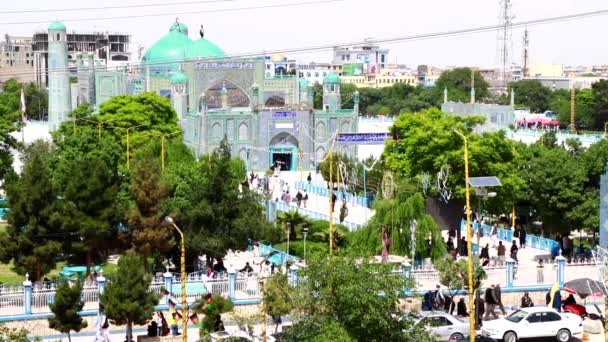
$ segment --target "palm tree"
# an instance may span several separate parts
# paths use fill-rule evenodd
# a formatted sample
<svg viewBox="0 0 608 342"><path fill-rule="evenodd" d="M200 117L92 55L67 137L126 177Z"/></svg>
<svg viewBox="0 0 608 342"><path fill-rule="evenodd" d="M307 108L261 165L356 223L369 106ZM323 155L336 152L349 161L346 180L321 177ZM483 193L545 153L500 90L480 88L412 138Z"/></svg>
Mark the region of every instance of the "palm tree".
<svg viewBox="0 0 608 342"><path fill-rule="evenodd" d="M277 222L280 226L289 228L289 239L293 241L297 240L297 232L302 230L302 228L311 225L311 220L308 218L302 215L296 210L292 210L287 212L279 212L277 215Z"/></svg>

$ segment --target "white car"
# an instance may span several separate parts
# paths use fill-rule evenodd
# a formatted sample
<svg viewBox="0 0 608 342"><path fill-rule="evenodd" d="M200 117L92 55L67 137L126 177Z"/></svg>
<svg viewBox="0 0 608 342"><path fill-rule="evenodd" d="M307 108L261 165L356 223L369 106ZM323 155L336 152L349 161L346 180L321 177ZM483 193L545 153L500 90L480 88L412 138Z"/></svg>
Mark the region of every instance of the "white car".
<svg viewBox="0 0 608 342"><path fill-rule="evenodd" d="M468 339L469 335L469 324L467 320L458 318L443 312L428 313L415 324L420 325L425 325L432 335L441 341L459 341Z"/></svg>
<svg viewBox="0 0 608 342"><path fill-rule="evenodd" d="M572 336L583 332L582 319L577 315L569 313L560 313L551 308L543 307L530 307L521 309L504 318L488 321L484 321L481 331L483 337L506 342L515 342L522 338L531 338L554 337L560 342L569 342Z"/></svg>

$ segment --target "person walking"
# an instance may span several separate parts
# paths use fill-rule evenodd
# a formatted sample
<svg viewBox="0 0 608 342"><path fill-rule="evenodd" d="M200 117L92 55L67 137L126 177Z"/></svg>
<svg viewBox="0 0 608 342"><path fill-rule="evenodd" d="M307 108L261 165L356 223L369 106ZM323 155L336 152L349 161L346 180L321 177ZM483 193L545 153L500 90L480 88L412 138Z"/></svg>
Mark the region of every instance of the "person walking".
<svg viewBox="0 0 608 342"><path fill-rule="evenodd" d="M460 249L460 253L459 251L460 256L468 256L468 245L466 240L464 236L462 236L461 238Z"/></svg>
<svg viewBox="0 0 608 342"><path fill-rule="evenodd" d="M307 178L308 184L311 184L312 180L311 172L309 172Z"/></svg>
<svg viewBox="0 0 608 342"><path fill-rule="evenodd" d="M484 299L485 301L485 314L483 318L484 320L488 320L490 315L492 315L497 320L498 316L495 312L495 308L497 304L497 302L495 290L495 285L493 284L492 283L491 287L486 288Z"/></svg>
<svg viewBox="0 0 608 342"><path fill-rule="evenodd" d="M491 234L491 239L493 244L493 248L496 248L496 243L498 240L498 228L496 224L495 223L492 227Z"/></svg>
<svg viewBox="0 0 608 342"><path fill-rule="evenodd" d="M176 336L180 334L179 333L177 322L177 314L174 310L174 309L170 312L169 319L169 323L172 335L172 336Z"/></svg>
<svg viewBox="0 0 608 342"><path fill-rule="evenodd" d="M510 257L518 263L517 255L518 249L517 245L515 240L513 240L512 245L510 251Z"/></svg>
<svg viewBox="0 0 608 342"><path fill-rule="evenodd" d="M303 200L303 205L305 209L307 206L307 202L309 198L307 193L305 190Z"/></svg>
<svg viewBox="0 0 608 342"><path fill-rule="evenodd" d="M520 248L525 248L526 238L527 233L523 227L520 227L520 228L519 236Z"/></svg>
<svg viewBox="0 0 608 342"><path fill-rule="evenodd" d="M506 314L502 301L501 293L501 289L499 284L496 284L495 287L495 293L497 301L497 304L503 316L506 316Z"/></svg>
<svg viewBox="0 0 608 342"><path fill-rule="evenodd" d="M497 249L497 253L499 266L500 266L504 265L505 259L506 248L505 247L500 240Z"/></svg>
<svg viewBox="0 0 608 342"><path fill-rule="evenodd" d="M332 191L332 214L335 210L335 206L337 199L337 198L336 194Z"/></svg>
<svg viewBox="0 0 608 342"><path fill-rule="evenodd" d="M302 202L303 198L303 197L302 193L298 190L297 194L296 195L296 200L298 208L301 207Z"/></svg>
<svg viewBox="0 0 608 342"><path fill-rule="evenodd" d="M488 265L490 261L489 252L489 244L486 244L486 246L482 248L479 257L483 267Z"/></svg>

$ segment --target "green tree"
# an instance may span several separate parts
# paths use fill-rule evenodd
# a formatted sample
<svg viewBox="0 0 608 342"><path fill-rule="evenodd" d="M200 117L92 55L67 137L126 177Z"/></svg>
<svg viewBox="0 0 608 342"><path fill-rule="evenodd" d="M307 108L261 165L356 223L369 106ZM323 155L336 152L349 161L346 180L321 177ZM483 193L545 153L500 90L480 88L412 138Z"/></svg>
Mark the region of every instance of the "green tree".
<svg viewBox="0 0 608 342"><path fill-rule="evenodd" d="M529 108L532 113L541 113L548 109L551 96L551 90L543 85L539 80L521 80L520 81L509 83L509 91L515 91L515 101L517 106L521 106Z"/></svg>
<svg viewBox="0 0 608 342"><path fill-rule="evenodd" d="M56 210L57 195L53 188L50 177L49 160L50 146L45 142L37 141L26 149L24 156L24 163L21 175L12 174L6 178L4 187L6 192L8 205L11 209L7 215L8 226L6 232L0 235L0 243L3 247L0 251L0 261L7 263L12 260L14 264L13 269L19 274L23 275L27 273L34 275L34 280L38 281L45 274L54 269L64 240L68 236L55 221L59 215Z"/></svg>
<svg viewBox="0 0 608 342"><path fill-rule="evenodd" d="M48 318L49 323L49 327L63 333L67 333L69 342L71 339L70 331L80 332L79 331L87 326L87 322L78 314L83 309L84 303L81 298L83 286L81 282L79 282L71 286L67 280L63 280L57 288L53 303L49 304L49 308L54 315Z"/></svg>
<svg viewBox="0 0 608 342"><path fill-rule="evenodd" d="M12 170L13 159L11 149L15 149L18 145L17 140L10 134L17 131L21 127L20 120L21 114L19 110L21 84L14 80L9 80L3 83L3 92L0 93L0 178L4 178L8 172Z"/></svg>
<svg viewBox="0 0 608 342"><path fill-rule="evenodd" d="M243 250L247 245L247 238L257 238L267 229L268 223L265 218L260 196L246 187L239 191L239 187L246 178L244 163L239 159L231 159L231 150L225 138L217 150L210 156L201 158L201 162L196 169L201 175L192 179L191 187L192 191L188 200L188 207L183 209L181 215L176 217L179 225L184 228L188 252L192 258L204 254L211 258L222 258L227 250Z"/></svg>
<svg viewBox="0 0 608 342"><path fill-rule="evenodd" d="M398 304L405 285L404 278L389 276L393 265L372 264L364 260L335 256L331 258L310 259L308 267L302 270L301 277L307 280L293 292L294 306L292 317L293 326L289 333L288 340L309 341L319 341L311 333L310 328L321 326L323 330L340 331L340 340L348 340L343 332L347 332L353 341L430 341L431 339L423 328L413 325L413 321L405 317ZM335 325L329 325L329 321L335 321Z"/></svg>
<svg viewBox="0 0 608 342"><path fill-rule="evenodd" d="M384 158L386 166L400 177L407 179L417 179L426 173L436 182L436 175L441 171L448 175L446 185L452 191L456 199L463 199L465 192L464 165L464 141L452 129L457 129L468 137L469 147L469 176L497 176L501 181L505 180L503 187L497 189L498 196L488 201L487 205L495 208L499 213L510 212L514 202L518 198L523 181L512 173L512 164L516 157L515 143L508 139L503 131L479 134L472 134L474 127L484 121L483 117L472 116L463 118L447 114L435 109L431 109L420 113L400 115L391 128L395 139L386 140ZM431 195L435 195L431 189Z"/></svg>
<svg viewBox="0 0 608 342"><path fill-rule="evenodd" d="M580 90L576 90L575 101L575 118L577 126L585 126L590 128L594 128L595 122L595 97L593 91L590 89L584 89ZM563 126L569 125L571 121L571 95L570 91L561 89L552 93L549 108L558 114L558 118Z"/></svg>
<svg viewBox="0 0 608 342"><path fill-rule="evenodd" d="M287 212L281 212L277 213L277 225L282 229L289 229L289 237L291 241L295 241L297 239L297 235L302 233L301 232L304 227L310 227L312 221L306 217L302 215L296 210L291 210Z"/></svg>
<svg viewBox="0 0 608 342"><path fill-rule="evenodd" d="M205 314L201 325L200 336L206 341L205 337L209 334L215 331L215 325L218 320L221 319L221 314L230 312L234 309L234 305L230 299L222 297L221 295L211 295L211 297L205 297L198 300L192 306L195 313L200 314Z"/></svg>
<svg viewBox="0 0 608 342"><path fill-rule="evenodd" d="M434 264L439 274L439 280L441 284L447 287L450 294L453 297L457 291L464 289L468 289L468 264L466 258L462 258L456 262L449 256L436 260ZM478 258L473 258L473 282L474 290L478 290L481 285L483 280L487 278L487 275L485 271L481 266Z"/></svg>
<svg viewBox="0 0 608 342"><path fill-rule="evenodd" d="M266 285L264 313L272 317L274 322L280 322L280 318L286 315L291 311L292 305L291 297L287 274L283 274L278 272L268 278ZM279 323L275 323L275 333L278 332Z"/></svg>
<svg viewBox="0 0 608 342"><path fill-rule="evenodd" d="M358 254L369 255L380 255L382 243L381 238L381 226L387 227L387 233L391 239L391 244L389 248L389 254L399 255L412 257L412 240L416 251L423 259L429 257L436 258L446 255L446 247L440 230L431 216L426 213L424 197L419 193L398 192L395 198L379 200L374 205L376 213L367 226L347 236L350 250ZM412 229L415 229L414 234L415 239L412 239ZM427 242L430 235L431 239Z"/></svg>
<svg viewBox="0 0 608 342"><path fill-rule="evenodd" d="M547 148L539 144L535 144L521 150L521 155L515 167L520 177L526 181L524 190L525 194L524 202L528 203L533 210L533 218L539 221L552 232L567 232L579 228L583 228L579 220L580 216L575 210L584 202L584 190L588 180L584 166L577 156L560 147Z"/></svg>
<svg viewBox="0 0 608 342"><path fill-rule="evenodd" d="M129 143L131 151L136 151L145 146L151 141L158 141L161 135L182 131L177 121L177 114L173 109L168 99L154 93L144 93L136 96L126 95L116 96L101 105L98 114L91 117L92 120L80 121L79 125L87 125L97 129L97 123L102 123L102 126L111 125L113 129L104 131L104 135L111 135L120 143L122 152L126 154L127 130L129 127Z"/></svg>
<svg viewBox="0 0 608 342"><path fill-rule="evenodd" d="M105 312L108 318L114 321L119 325L126 325L126 342L132 342L132 328L133 324L141 325L146 324L151 317L154 310L154 306L158 304L159 299L157 295L148 291L152 278L145 268L141 257L131 253L128 253L119 259L117 273L107 285L104 293L100 295L100 299L104 304Z"/></svg>
<svg viewBox="0 0 608 342"><path fill-rule="evenodd" d="M592 84L592 88L593 98L595 102L594 111L595 109L594 121L594 127L597 129L603 129L606 122L608 122L608 80L601 80Z"/></svg>
<svg viewBox="0 0 608 342"><path fill-rule="evenodd" d="M129 189L131 201L126 214L127 222L130 229L130 241L134 247L144 258L144 264L147 270L147 257L159 253L169 252L175 245L173 228L165 222L166 212L161 205L162 201L168 198L170 191L169 185L161 178L161 171L157 159L148 152L144 152L140 158L136 160Z"/></svg>
<svg viewBox="0 0 608 342"><path fill-rule="evenodd" d="M23 328L10 328L4 324L0 324L0 342L28 342L32 341L28 337L30 333L29 331ZM34 338L33 341L37 342L41 341L40 338Z"/></svg>
<svg viewBox="0 0 608 342"><path fill-rule="evenodd" d="M469 68L456 68L451 70L445 71L441 74L436 83L434 90L436 98L443 98L443 92L447 87L448 93L448 98L450 101L465 102L469 102L470 98L471 85L471 76L472 70ZM490 96L490 93L488 89L489 85L481 75L479 71L474 71L475 91L475 98L478 100L482 100Z"/></svg>

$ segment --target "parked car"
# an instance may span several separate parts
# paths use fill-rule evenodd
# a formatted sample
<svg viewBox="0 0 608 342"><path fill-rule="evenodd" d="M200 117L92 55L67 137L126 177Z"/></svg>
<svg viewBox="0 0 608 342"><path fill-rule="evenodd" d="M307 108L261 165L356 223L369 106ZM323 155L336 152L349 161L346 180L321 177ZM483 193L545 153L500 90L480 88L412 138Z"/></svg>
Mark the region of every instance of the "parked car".
<svg viewBox="0 0 608 342"><path fill-rule="evenodd" d="M569 342L572 336L583 332L582 319L577 315L570 313L560 313L551 308L543 307L521 308L505 318L483 322L482 332L482 336L494 340L502 340L505 342L515 342L522 338L556 337L559 342Z"/></svg>
<svg viewBox="0 0 608 342"><path fill-rule="evenodd" d="M430 333L435 337L441 341L461 341L469 338L469 325L468 321L459 318L443 312L432 312L424 315L420 320L416 322L416 325L422 325L426 326Z"/></svg>

